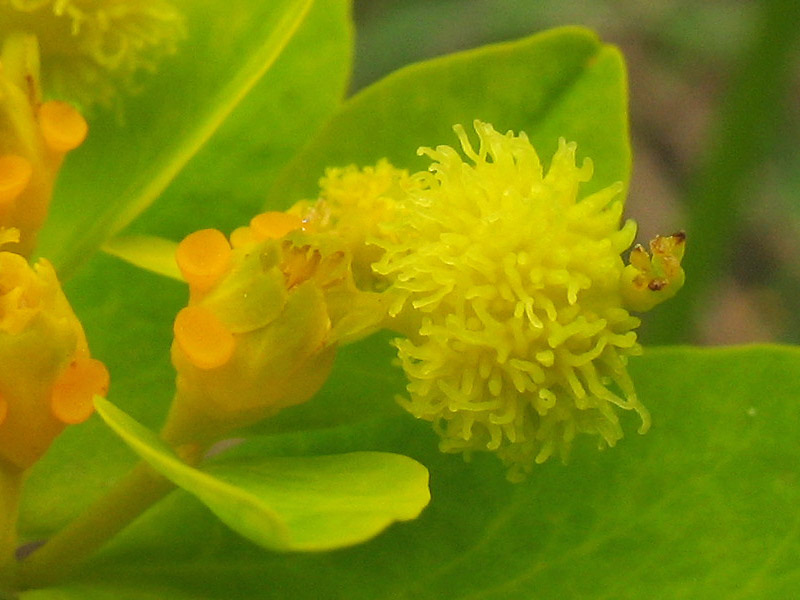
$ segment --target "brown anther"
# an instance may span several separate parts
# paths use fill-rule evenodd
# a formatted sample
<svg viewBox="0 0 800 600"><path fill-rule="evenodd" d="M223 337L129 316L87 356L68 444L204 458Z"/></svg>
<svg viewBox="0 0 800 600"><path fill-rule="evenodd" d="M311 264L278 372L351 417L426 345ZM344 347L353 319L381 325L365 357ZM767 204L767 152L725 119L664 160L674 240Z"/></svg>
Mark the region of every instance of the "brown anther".
<svg viewBox="0 0 800 600"><path fill-rule="evenodd" d="M0 206L13 202L26 188L31 178L33 171L30 161L21 156L15 155L0 156Z"/></svg>
<svg viewBox="0 0 800 600"><path fill-rule="evenodd" d="M50 101L41 105L38 114L40 129L48 147L58 153L64 153L74 149L81 145L87 136L88 128L87 122L79 112L69 104L59 101Z"/></svg>
<svg viewBox="0 0 800 600"><path fill-rule="evenodd" d="M659 291L668 285L668 281L661 279L654 279L649 282L647 286L649 290L654 291Z"/></svg>

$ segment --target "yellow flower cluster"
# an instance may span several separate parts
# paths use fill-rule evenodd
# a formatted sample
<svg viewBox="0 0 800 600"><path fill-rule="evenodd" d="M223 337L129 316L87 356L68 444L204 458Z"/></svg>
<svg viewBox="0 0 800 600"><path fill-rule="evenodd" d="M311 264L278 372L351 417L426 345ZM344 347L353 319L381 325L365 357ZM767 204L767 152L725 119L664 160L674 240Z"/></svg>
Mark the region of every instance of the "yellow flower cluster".
<svg viewBox="0 0 800 600"><path fill-rule="evenodd" d="M42 102L38 70L39 55L36 40L30 36L21 35L8 37L0 48L0 227L15 228L20 231L20 240L10 248L24 255L29 255L35 246L37 233L46 216L56 178L66 153L80 146L89 131L86 121L71 105L60 101Z"/></svg>
<svg viewBox="0 0 800 600"><path fill-rule="evenodd" d="M337 345L374 331L386 312L379 294L359 291L353 281L350 253L338 237L311 231L309 225L292 213L268 212L254 217L248 226L234 230L229 239L214 229L201 230L186 237L177 248L177 262L190 289L189 303L175 318L172 359L177 372L177 393L163 436L173 444L206 443L233 428L245 426L277 413L280 409L306 401L319 389L329 375Z"/></svg>
<svg viewBox="0 0 800 600"><path fill-rule="evenodd" d="M91 357L83 330L62 291L52 266L42 258L33 268L21 255L4 251L0 253L0 384L0 460L21 470L27 469L41 456L66 425L83 422L93 413L93 395L104 395L108 389L109 375L103 363Z"/></svg>
<svg viewBox="0 0 800 600"><path fill-rule="evenodd" d="M516 480L555 453L565 458L577 433L596 435L601 445L613 446L623 435L615 407L639 413L642 433L648 429L651 419L637 397L626 367L628 357L641 352L634 331L641 322L628 310L645 310L673 295L682 284L683 236L656 239L653 260L640 247L632 252L632 265L625 266L620 255L631 246L637 228L631 220L619 227L623 208L620 183L581 198L580 186L592 177L592 163L587 159L579 167L575 161L576 146L562 140L547 170L525 135L500 134L488 124L475 121L480 146L475 150L462 127L456 127L464 156L449 146L420 150L434 161L429 171L409 176L381 162L375 169L330 171L322 183L322 201L303 210L338 214L357 206L358 217L371 224L361 227L372 246L373 271L385 284L391 326L407 337L397 340L398 356L409 381L409 398L400 402L413 416L433 422L445 452L495 451L510 467L509 476ZM372 217L387 215L376 227Z"/></svg>

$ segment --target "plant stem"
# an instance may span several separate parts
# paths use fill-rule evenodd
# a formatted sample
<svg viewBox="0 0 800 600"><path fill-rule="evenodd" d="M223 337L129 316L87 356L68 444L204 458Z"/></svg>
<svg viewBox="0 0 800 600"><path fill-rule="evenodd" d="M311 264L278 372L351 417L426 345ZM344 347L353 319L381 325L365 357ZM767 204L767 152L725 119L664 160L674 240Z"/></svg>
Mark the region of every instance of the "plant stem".
<svg viewBox="0 0 800 600"><path fill-rule="evenodd" d="M15 552L17 541L16 527L19 509L19 503L22 486L24 479L24 471L0 459L0 592L12 576L16 565Z"/></svg>
<svg viewBox="0 0 800 600"><path fill-rule="evenodd" d="M137 465L107 493L86 510L84 514L54 536L18 565L15 584L20 589L45 586L65 578L73 572L76 567L152 505L165 496L174 488L174 484L159 474L142 461Z"/></svg>

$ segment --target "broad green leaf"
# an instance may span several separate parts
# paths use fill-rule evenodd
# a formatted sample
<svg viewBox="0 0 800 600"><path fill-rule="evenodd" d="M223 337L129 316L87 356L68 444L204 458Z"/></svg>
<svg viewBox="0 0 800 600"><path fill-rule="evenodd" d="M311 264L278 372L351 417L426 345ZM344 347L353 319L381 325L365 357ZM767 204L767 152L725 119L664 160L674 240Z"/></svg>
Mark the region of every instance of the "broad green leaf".
<svg viewBox="0 0 800 600"><path fill-rule="evenodd" d="M538 467L529 481L518 485L506 483L501 466L492 456L479 455L470 463L438 452L429 426L405 416L340 429L251 440L220 458L222 464L262 453L312 453L358 449L407 452L430 467L433 502L417 521L393 528L369 543L319 556L264 553L215 525L212 515L187 494L175 494L136 523L67 587L24 595L25 600L104 598L99 593L132 600L146 600L156 596L229 600L346 598L350 600L526 600L538 598L641 600L686 598L754 600L797 597L800 592L800 571L796 558L800 550L800 410L800 349L782 347L751 347L725 349L657 348L630 362L640 396L653 413L654 427L643 437L635 433L636 418L623 419L628 436L612 449L599 453L592 442L583 439L568 466L552 461Z"/></svg>
<svg viewBox="0 0 800 600"><path fill-rule="evenodd" d="M572 27L545 32L520 41L494 45L420 63L400 70L351 98L305 150L298 154L276 182L269 195L269 205L282 208L301 198L316 197L317 181L326 167L350 164L367 165L385 157L398 166L419 170L428 164L414 154L419 146L459 145L451 127L458 122L469 128L475 118L490 122L499 130L525 130L547 165L561 136L578 143L578 157L591 157L595 165L595 177L584 187L587 193L621 180L626 186L631 172L627 122L627 88L625 66L617 49L600 43L594 34L584 29Z"/></svg>
<svg viewBox="0 0 800 600"><path fill-rule="evenodd" d="M313 6L280 57L209 141L177 176L156 203L130 227L135 232L155 234L177 240L194 230L213 227L228 233L261 211L270 184L280 170L340 105L346 91L350 72L353 38L349 0L315 0Z"/></svg>
<svg viewBox="0 0 800 600"><path fill-rule="evenodd" d="M61 272L70 272L106 239L123 228L156 199L180 170L199 150L273 63L294 34L313 0L232 0L224 2L203 0L183 3L188 38L181 43L177 55L163 62L156 75L148 81L146 93L125 100L122 118L112 114L103 114L92 120L90 137L86 144L72 155L60 181L50 218L42 234L40 252L51 259Z"/></svg>
<svg viewBox="0 0 800 600"><path fill-rule="evenodd" d="M117 236L107 241L102 247L105 252L142 269L180 281L184 281L177 266L175 258L177 243L157 236L141 235L132 235L130 236Z"/></svg>
<svg viewBox="0 0 800 600"><path fill-rule="evenodd" d="M274 550L320 551L355 544L375 536L393 522L414 519L429 502L428 473L423 466L404 456L386 453L358 452L325 456L297 457L276 457L262 456L215 466L204 472L184 463L151 432L104 399L96 398L95 403L100 415L117 435L155 469L174 483L198 498L225 523L239 534L261 546Z"/></svg>

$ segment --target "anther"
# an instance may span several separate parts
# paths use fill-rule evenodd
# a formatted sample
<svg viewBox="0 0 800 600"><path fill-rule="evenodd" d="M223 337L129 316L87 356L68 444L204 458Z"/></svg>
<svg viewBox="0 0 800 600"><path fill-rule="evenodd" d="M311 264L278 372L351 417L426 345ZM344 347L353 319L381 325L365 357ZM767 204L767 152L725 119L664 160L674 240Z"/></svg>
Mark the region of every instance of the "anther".
<svg viewBox="0 0 800 600"><path fill-rule="evenodd" d="M304 224L301 218L296 215L280 212L267 212L256 216L250 221L250 227L255 238L260 241L271 239L278 239L293 231L302 229Z"/></svg>
<svg viewBox="0 0 800 600"><path fill-rule="evenodd" d="M88 130L87 123L81 114L69 104L59 101L50 101L43 104L40 108L38 114L41 131L47 145L52 150L59 153L64 153L74 149L81 145L87 136Z"/></svg>
<svg viewBox="0 0 800 600"><path fill-rule="evenodd" d="M200 290L206 290L212 287L229 268L231 257L231 247L226 237L220 231L213 229L205 229L193 233L186 237L179 245L176 252L176 262L185 280L192 286Z"/></svg>
<svg viewBox="0 0 800 600"><path fill-rule="evenodd" d="M75 424L83 422L90 417L94 410L93 399L95 395L103 396L107 394L109 386L109 374L104 364L100 361L89 358L77 358L60 374L53 387L51 394L51 409L54 416L65 424Z"/></svg>
<svg viewBox="0 0 800 600"><path fill-rule="evenodd" d="M0 206L12 202L24 191L28 184L32 175L33 170L30 161L23 157L15 155L0 156Z"/></svg>
<svg viewBox="0 0 800 600"><path fill-rule="evenodd" d="M199 305L182 308L176 317L173 329L176 343L188 358L192 364L202 369L213 369L222 366L228 362L232 356L235 349L235 339L233 335L221 321L209 310Z"/></svg>

